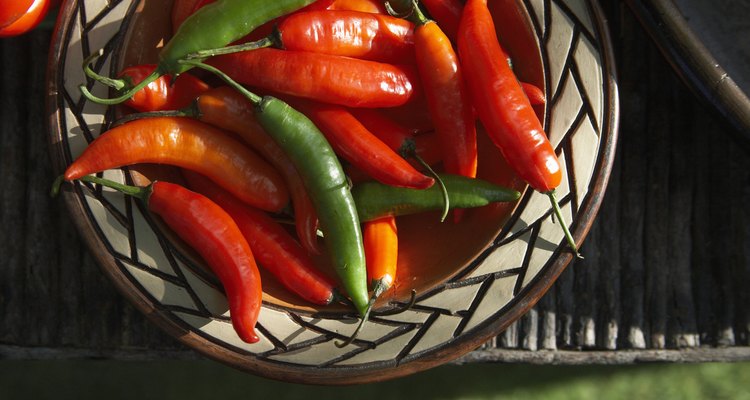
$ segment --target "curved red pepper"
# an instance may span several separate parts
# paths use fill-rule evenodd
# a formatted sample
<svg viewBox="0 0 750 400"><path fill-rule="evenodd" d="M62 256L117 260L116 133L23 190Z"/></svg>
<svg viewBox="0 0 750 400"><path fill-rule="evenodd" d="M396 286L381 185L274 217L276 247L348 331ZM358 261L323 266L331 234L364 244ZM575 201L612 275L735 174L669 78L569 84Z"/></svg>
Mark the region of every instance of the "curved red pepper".
<svg viewBox="0 0 750 400"><path fill-rule="evenodd" d="M259 315L262 299L262 292L260 275L251 249L234 220L224 210L204 196L188 190L179 185L163 182L154 182L147 202L149 210L160 216L171 229L203 258L222 284L227 297L232 325L241 339L249 344L260 341L254 330Z"/></svg>
<svg viewBox="0 0 750 400"><path fill-rule="evenodd" d="M257 122L254 113L254 107L242 94L228 87L218 87L201 94L195 101L197 116L200 120L237 134L247 143L273 165L283 177L290 192L294 214L296 231L301 243L310 253L319 254L320 252L317 234L318 228L318 219L317 214L296 168L286 154L279 146L264 130Z"/></svg>
<svg viewBox="0 0 750 400"><path fill-rule="evenodd" d="M179 109L188 106L197 96L210 88L208 84L196 77L188 73L182 73L173 81L171 75L164 75L149 84L123 103L128 106L140 112L147 112ZM131 87L141 82L155 71L157 64L147 64L128 67L121 72L119 77L128 79Z"/></svg>
<svg viewBox="0 0 750 400"><path fill-rule="evenodd" d="M378 297L384 292L391 288L396 279L398 255L398 236L395 216L386 216L374 220L363 222L363 242L367 264L368 276L368 280L371 284L374 292L373 297Z"/></svg>
<svg viewBox="0 0 750 400"><path fill-rule="evenodd" d="M278 212L289 203L289 194L283 179L273 167L240 142L230 137L224 132L205 123L188 118L159 117L138 119L115 127L96 138L65 171L65 180L74 180L86 175L117 167L142 163L166 164L190 169L208 176L247 203L265 210Z"/></svg>
<svg viewBox="0 0 750 400"><path fill-rule="evenodd" d="M440 144L434 131L416 134L385 115L380 110L374 109L352 109L351 112L355 117L363 126L387 145L394 151L408 159L412 156L416 156L422 159L426 164L431 165L436 164L442 160Z"/></svg>
<svg viewBox="0 0 750 400"><path fill-rule="evenodd" d="M394 186L422 189L430 187L434 184L434 179L419 172L403 158L370 132L345 108L334 105L304 101L291 101L292 105L310 118L326 137L336 153L379 182Z"/></svg>
<svg viewBox="0 0 750 400"><path fill-rule="evenodd" d="M285 287L307 301L320 305L328 305L334 300L334 286L333 281L321 273L315 266L305 251L284 228L263 212L248 206L229 193L200 174L185 170L183 174L187 181L190 188L206 196L220 206L234 219L243 235L249 244L259 264L273 274L280 283Z"/></svg>
<svg viewBox="0 0 750 400"><path fill-rule="evenodd" d="M466 82L473 99L473 103L479 117L490 136L512 168L535 189L543 193L548 193L560 184L562 177L562 170L554 149L549 141L537 116L511 68L506 61L507 57L497 39L493 20L488 8L486 0L469 0L465 6L459 29L458 48Z"/></svg>
<svg viewBox="0 0 750 400"><path fill-rule="evenodd" d="M271 48L262 48L256 50L218 56L211 59L209 63L240 83L279 93L335 104L352 107L392 107L402 105L412 98L417 90L415 70L405 65L397 65L317 53L279 50Z"/></svg>

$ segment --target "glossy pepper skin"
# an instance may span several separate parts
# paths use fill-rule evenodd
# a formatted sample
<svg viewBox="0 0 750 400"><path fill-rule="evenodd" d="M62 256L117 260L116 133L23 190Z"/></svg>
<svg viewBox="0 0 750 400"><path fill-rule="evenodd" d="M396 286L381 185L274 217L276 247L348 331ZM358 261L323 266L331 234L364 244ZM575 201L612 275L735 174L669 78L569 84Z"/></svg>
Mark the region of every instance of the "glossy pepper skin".
<svg viewBox="0 0 750 400"><path fill-rule="evenodd" d="M164 75L149 84L144 88L134 94L130 99L126 100L123 104L139 112L148 112L181 109L191 104L196 97L210 88L204 81L190 74L186 73L180 75L173 80L171 75ZM145 64L127 67L120 73L120 77L128 80L131 87L141 82L157 69L157 64Z"/></svg>
<svg viewBox="0 0 750 400"><path fill-rule="evenodd" d="M396 221L396 217L392 216L387 216L364 222L363 227L364 246L367 261L368 279L373 290L373 297L379 297L383 293L392 287L395 282L396 278L398 259L398 233Z"/></svg>
<svg viewBox="0 0 750 400"><path fill-rule="evenodd" d="M217 87L202 94L195 100L194 107L187 110L192 116L215 126L237 134L243 140L273 165L283 178L289 191L294 211L295 227L300 241L306 250L313 254L319 254L320 250L317 237L318 223L317 214L305 188L299 173L297 169L283 150L265 131L255 119L254 105L241 94L229 87Z"/></svg>
<svg viewBox="0 0 750 400"><path fill-rule="evenodd" d="M278 47L288 50L316 52L390 63L404 63L413 62L414 57L413 34L414 27L411 22L386 15L344 10L340 11L318 11L300 12L289 16L279 23L276 29L279 40Z"/></svg>
<svg viewBox="0 0 750 400"><path fill-rule="evenodd" d="M359 169L380 182L394 186L424 189L434 185L434 179L419 172L400 155L378 138L356 119L353 114L343 107L328 104L305 101L291 101L293 105L311 119L325 136L337 154Z"/></svg>
<svg viewBox="0 0 750 400"><path fill-rule="evenodd" d="M277 93L351 107L393 107L405 104L414 96L418 86L415 70L405 65L397 65L317 53L262 48L255 50L218 56L211 59L209 63L240 83Z"/></svg>
<svg viewBox="0 0 750 400"><path fill-rule="evenodd" d="M389 186L374 181L357 183L352 189L352 193L360 220L365 222L389 216L396 216L413 214L427 211L443 209L444 205L443 194L436 185L428 189L419 190ZM514 202L521 196L519 192L476 178L469 178L458 175L439 174L447 189L451 209L481 207L494 202Z"/></svg>
<svg viewBox="0 0 750 400"><path fill-rule="evenodd" d="M492 140L516 173L538 192L547 193L559 186L562 178L562 171L554 149L549 141L537 116L511 68L506 61L507 57L497 40L493 21L485 0L469 0L464 8L458 36L458 50L466 81L477 113Z"/></svg>
<svg viewBox="0 0 750 400"><path fill-rule="evenodd" d="M436 132L441 144L444 167L447 173L475 177L477 170L477 147L476 128L472 103L464 82L463 69L449 39L437 24L421 15L416 8L418 19L415 30L415 47L418 65L423 87Z"/></svg>
<svg viewBox="0 0 750 400"><path fill-rule="evenodd" d="M260 311L262 299L261 278L251 249L234 220L220 207L206 197L186 189L181 186L165 182L154 182L148 201L148 208L163 219L166 224L182 239L200 254L221 282L227 297L232 325L241 339L248 343L257 343L259 339L254 330Z"/></svg>
<svg viewBox="0 0 750 400"><path fill-rule="evenodd" d="M336 0L329 6L329 10L352 10L371 13L382 14L387 14L383 2L379 0Z"/></svg>
<svg viewBox="0 0 750 400"><path fill-rule="evenodd" d="M188 118L158 117L139 119L114 127L94 140L65 171L65 180L72 180L104 170L142 163L166 164L190 169L208 176L245 202L267 211L278 212L289 203L289 194L284 182L275 169L240 142L230 137L225 133L207 124Z"/></svg>
<svg viewBox="0 0 750 400"><path fill-rule="evenodd" d="M317 269L308 255L298 242L280 225L264 212L253 208L240 201L204 176L190 171L184 171L183 173L191 189L208 197L228 213L236 223L251 249L261 267L269 271L286 288L308 302L319 305L328 305L334 300L334 283Z"/></svg>
<svg viewBox="0 0 750 400"><path fill-rule="evenodd" d="M347 179L335 153L323 135L311 120L282 101L272 97L263 97L256 106L256 118L264 128L286 152L299 171L318 214L320 225L332 263L346 291L360 315L364 315L369 303L365 260L360 223L356 206L348 185Z"/></svg>

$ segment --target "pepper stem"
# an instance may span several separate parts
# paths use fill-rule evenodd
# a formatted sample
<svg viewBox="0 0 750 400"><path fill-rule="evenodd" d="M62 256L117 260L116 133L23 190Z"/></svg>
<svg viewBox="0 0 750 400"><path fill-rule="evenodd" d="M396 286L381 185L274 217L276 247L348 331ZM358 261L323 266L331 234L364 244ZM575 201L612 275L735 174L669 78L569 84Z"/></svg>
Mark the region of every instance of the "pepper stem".
<svg viewBox="0 0 750 400"><path fill-rule="evenodd" d="M220 48L202 50L191 53L186 56L185 59L190 60L202 60L210 57L235 53L269 47L281 47L280 34L279 35L276 30L273 34L256 41L235 45L228 46Z"/></svg>
<svg viewBox="0 0 750 400"><path fill-rule="evenodd" d="M83 68L85 75L94 80L102 84L115 89L116 90L121 90L127 86L127 82L123 79L115 79L101 75L95 72L91 69L91 65L95 59L100 58L103 54L103 49L99 49L98 51L93 53L86 58L83 62Z"/></svg>
<svg viewBox="0 0 750 400"><path fill-rule="evenodd" d="M79 89L84 97L93 102L106 105L114 105L119 104L131 98L135 93L165 74L158 68L156 69L141 82L134 86L130 87L129 83L123 79L115 79L103 76L93 71L90 66L92 61L103 54L103 50L100 49L98 52L91 55L84 61L83 68L86 75L90 78L104 85L112 88L122 93L117 97L113 98L101 98L92 94L84 84L79 85ZM127 91L121 91L127 87Z"/></svg>
<svg viewBox="0 0 750 400"><path fill-rule="evenodd" d="M98 177L93 175L88 175L79 179L80 181L93 183L114 189L122 193L136 198L146 203L152 190L153 182L145 187L140 187L123 184L107 179Z"/></svg>
<svg viewBox="0 0 750 400"><path fill-rule="evenodd" d="M335 344L339 349L347 346L353 342L361 331L366 322L369 320L369 316L376 301L382 294L390 288L390 280L386 280L384 277L373 281L373 293L362 316L360 322L352 335L348 339L343 342L336 342Z"/></svg>
<svg viewBox="0 0 750 400"><path fill-rule="evenodd" d="M198 60L179 60L179 64L187 65L203 69L214 74L230 86L238 91L252 103L257 106L261 103L262 97L251 92L219 69L199 61Z"/></svg>
<svg viewBox="0 0 750 400"><path fill-rule="evenodd" d="M418 155L415 152L410 155L423 167L427 170L429 175L433 177L439 186L442 194L443 200L443 211L439 222L444 222L449 212L450 208L450 200L447 188L441 177L435 172L427 162Z"/></svg>
<svg viewBox="0 0 750 400"><path fill-rule="evenodd" d="M578 252L578 248L571 233L568 228L564 221L562 213L557 199L554 190L552 190L546 193L550 200L552 207L554 215L559 222L564 234L570 248L574 253L577 258L583 259L583 256Z"/></svg>

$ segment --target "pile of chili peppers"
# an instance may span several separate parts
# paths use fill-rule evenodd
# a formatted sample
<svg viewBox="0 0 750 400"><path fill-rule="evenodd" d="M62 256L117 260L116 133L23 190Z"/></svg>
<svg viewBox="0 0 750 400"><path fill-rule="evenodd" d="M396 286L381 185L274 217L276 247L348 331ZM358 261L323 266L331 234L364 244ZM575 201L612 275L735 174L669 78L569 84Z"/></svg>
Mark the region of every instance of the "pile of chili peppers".
<svg viewBox="0 0 750 400"><path fill-rule="evenodd" d="M486 0L375 1L365 0L175 0L171 18L175 28L173 37L160 52L158 64L127 67L117 78L103 77L89 68L97 54L85 61L84 70L92 80L116 91L112 98L96 98L84 84L80 90L89 100L104 104L123 104L132 113L90 144L57 182L80 180L108 186L138 198L202 256L224 286L235 331L249 344L259 340L254 329L263 297L257 263L299 297L318 306L338 302L352 305L364 324L377 298L394 285L398 260L397 216L441 209L443 219L453 209L453 220L460 221L462 209L518 200L520 193L477 178L477 117L514 171L535 189L549 195L559 218L561 214L552 193L561 180L560 165L532 107L545 101L538 88L518 82L498 41ZM141 163L156 163L180 167L184 173L178 183L154 182L146 188L121 185L92 175L108 169ZM331 278L316 268L311 259L325 248L336 276ZM280 225L284 215L294 218L294 234ZM205 83L206 71L222 83ZM566 237L575 252L575 244L566 229ZM356 333L339 346L351 343Z"/></svg>

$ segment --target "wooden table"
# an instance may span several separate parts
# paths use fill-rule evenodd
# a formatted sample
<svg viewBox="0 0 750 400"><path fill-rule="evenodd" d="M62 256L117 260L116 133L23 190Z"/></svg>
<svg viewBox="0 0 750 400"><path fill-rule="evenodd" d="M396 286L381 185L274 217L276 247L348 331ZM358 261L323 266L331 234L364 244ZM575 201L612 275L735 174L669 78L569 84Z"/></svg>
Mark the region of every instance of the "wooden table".
<svg viewBox="0 0 750 400"><path fill-rule="evenodd" d="M500 336L455 362L517 362L567 364L628 363L663 360L678 361L750 360L750 145L734 138L734 131L683 85L629 10L617 2L605 6L616 51L621 108L618 152L608 190L597 220L581 250L585 258L572 264L535 308ZM45 77L50 29L40 29L24 37L1 40L0 103L0 359L194 359L200 356L157 329L118 294L84 247L61 201L49 198L48 191L54 178L47 150L48 116L44 115Z"/></svg>

